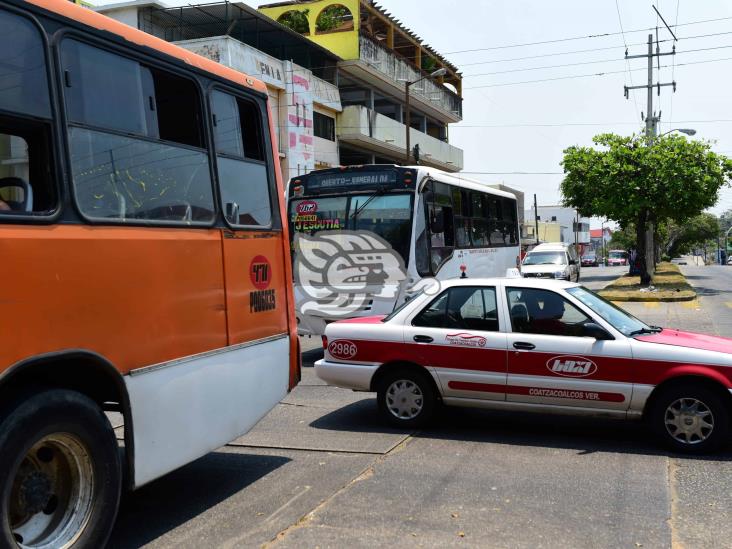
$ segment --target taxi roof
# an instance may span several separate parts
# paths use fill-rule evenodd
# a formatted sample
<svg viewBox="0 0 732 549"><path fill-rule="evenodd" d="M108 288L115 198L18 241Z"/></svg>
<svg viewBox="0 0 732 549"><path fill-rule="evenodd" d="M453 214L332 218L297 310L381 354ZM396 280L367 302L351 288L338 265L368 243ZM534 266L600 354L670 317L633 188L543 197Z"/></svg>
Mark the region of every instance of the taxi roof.
<svg viewBox="0 0 732 549"><path fill-rule="evenodd" d="M533 278L513 277L472 278L471 278L460 278L439 280L441 287L468 286L476 286L507 285L519 287L536 288L550 288L554 289L559 288L563 289L582 286L581 284L562 280Z"/></svg>

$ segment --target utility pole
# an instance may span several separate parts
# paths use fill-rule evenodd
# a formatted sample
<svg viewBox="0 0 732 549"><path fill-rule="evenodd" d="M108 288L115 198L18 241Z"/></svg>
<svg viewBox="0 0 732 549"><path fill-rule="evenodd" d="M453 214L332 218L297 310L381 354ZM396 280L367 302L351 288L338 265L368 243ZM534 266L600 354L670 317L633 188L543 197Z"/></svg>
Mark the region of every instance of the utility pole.
<svg viewBox="0 0 732 549"><path fill-rule="evenodd" d="M656 57L660 68L660 56L675 55L675 44L670 52L661 53L657 41L655 54L653 50L653 34L648 34L647 54L629 56L626 49L625 59L647 58L648 68L648 77L646 85L632 86L624 86L625 98L629 99L629 90L646 88L647 92L647 110L645 118L646 128L646 141L648 147L652 147L657 133L657 125L661 117L661 111L657 116L653 109L653 88L655 87L660 97L661 87L672 86L674 93L676 89L676 82L662 83L653 84L653 58ZM637 253L641 262L645 263L645 269L641 273L641 284L646 285L650 284L651 274L655 268L654 227L651 210L646 210L643 214L645 220L646 230L644 235L637 230L638 249ZM658 11L656 11L676 41L675 36Z"/></svg>
<svg viewBox="0 0 732 549"><path fill-rule="evenodd" d="M538 217L537 200L536 194L534 194L534 206L535 222L536 244L539 245L538 220L540 218Z"/></svg>

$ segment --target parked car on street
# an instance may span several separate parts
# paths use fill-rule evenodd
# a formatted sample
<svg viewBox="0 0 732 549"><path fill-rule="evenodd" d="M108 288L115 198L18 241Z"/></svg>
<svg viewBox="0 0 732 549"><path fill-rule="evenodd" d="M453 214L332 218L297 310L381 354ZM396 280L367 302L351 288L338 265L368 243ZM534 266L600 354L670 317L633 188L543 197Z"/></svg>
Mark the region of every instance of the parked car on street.
<svg viewBox="0 0 732 549"><path fill-rule="evenodd" d="M532 278L561 279L578 282L580 278L580 261L575 246L568 243L545 243L537 246L527 253L521 264L521 272L523 277Z"/></svg>
<svg viewBox="0 0 732 549"><path fill-rule="evenodd" d="M595 251L589 251L581 256L581 267L588 266L598 266L598 260Z"/></svg>
<svg viewBox="0 0 732 549"><path fill-rule="evenodd" d="M425 424L439 404L470 407L646 420L656 436L673 450L689 453L711 452L729 439L732 404L732 339L650 326L576 283L520 278L496 279L456 279L443 282L437 292L419 294L389 315L354 319L329 324L324 339L324 358L315 363L316 374L328 384L360 391L376 391L379 411L387 421L408 429Z"/></svg>
<svg viewBox="0 0 732 549"><path fill-rule="evenodd" d="M628 253L623 250L609 250L608 255L607 266L624 266L628 265Z"/></svg>

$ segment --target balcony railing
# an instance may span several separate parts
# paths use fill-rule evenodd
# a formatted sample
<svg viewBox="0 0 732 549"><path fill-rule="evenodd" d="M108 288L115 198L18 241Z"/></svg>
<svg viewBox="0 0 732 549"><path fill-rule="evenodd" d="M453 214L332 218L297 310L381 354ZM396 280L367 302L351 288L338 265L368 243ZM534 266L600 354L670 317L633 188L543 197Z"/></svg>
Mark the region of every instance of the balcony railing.
<svg viewBox="0 0 732 549"><path fill-rule="evenodd" d="M366 63L387 76L396 82L416 81L425 75L413 65L397 56L395 53L367 37L360 35L360 60ZM442 110L446 110L462 118L462 98L445 87L425 78L411 87L411 93L421 96Z"/></svg>
<svg viewBox="0 0 732 549"><path fill-rule="evenodd" d="M406 145L406 128L404 124L360 105L345 106L336 128L339 138L343 141L357 143L367 148L374 148L373 145L378 144L377 148L390 155L397 155L400 159L404 153ZM448 171L460 171L463 167L463 150L412 128L410 132L410 145L420 144L421 160L423 164L439 167Z"/></svg>

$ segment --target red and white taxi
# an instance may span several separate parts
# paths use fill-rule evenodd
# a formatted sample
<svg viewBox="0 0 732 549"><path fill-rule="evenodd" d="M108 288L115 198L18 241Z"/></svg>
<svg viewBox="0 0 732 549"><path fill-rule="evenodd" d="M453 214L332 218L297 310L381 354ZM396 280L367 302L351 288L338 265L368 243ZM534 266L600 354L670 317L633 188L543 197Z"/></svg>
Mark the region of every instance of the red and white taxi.
<svg viewBox="0 0 732 549"><path fill-rule="evenodd" d="M315 364L316 374L329 384L361 391L376 391L380 412L394 424L412 427L424 424L440 401L446 405L647 419L654 432L675 450L693 453L710 452L727 440L732 410L732 339L649 326L576 283L507 278L503 279L459 279L442 282L439 291L418 295L388 316L351 319L330 324L326 329L324 358Z"/></svg>

